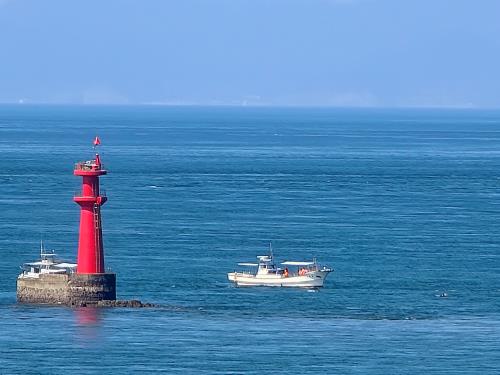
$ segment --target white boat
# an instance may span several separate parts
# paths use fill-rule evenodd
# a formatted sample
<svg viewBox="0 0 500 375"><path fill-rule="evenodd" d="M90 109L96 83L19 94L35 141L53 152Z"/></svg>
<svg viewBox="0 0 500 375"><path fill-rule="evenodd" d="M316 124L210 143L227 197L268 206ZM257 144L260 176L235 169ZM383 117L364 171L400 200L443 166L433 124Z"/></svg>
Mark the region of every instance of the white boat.
<svg viewBox="0 0 500 375"><path fill-rule="evenodd" d="M43 242L41 242L40 247L40 260L34 262L26 263L21 267L22 271L18 278L40 278L40 275L49 274L70 274L75 272L77 266L76 264L64 262L57 259L55 253L46 251L43 246Z"/></svg>
<svg viewBox="0 0 500 375"><path fill-rule="evenodd" d="M233 272L228 273L228 279L233 282L238 286L261 286L284 287L318 288L323 286L325 280L329 273L333 271L330 267L320 267L315 260L311 261L288 261L280 263L284 267L276 267L271 249L270 256L257 256L258 263L238 263L239 266L257 268L256 272L247 271Z"/></svg>

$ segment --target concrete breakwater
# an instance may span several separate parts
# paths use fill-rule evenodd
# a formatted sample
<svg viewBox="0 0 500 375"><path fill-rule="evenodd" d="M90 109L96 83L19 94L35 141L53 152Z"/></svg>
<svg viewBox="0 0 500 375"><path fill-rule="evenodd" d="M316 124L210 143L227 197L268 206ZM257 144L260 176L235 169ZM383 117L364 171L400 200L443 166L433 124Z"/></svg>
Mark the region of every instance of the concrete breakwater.
<svg viewBox="0 0 500 375"><path fill-rule="evenodd" d="M22 277L17 279L17 302L24 303L61 304L72 305L84 303L96 304L99 301L112 301L116 300L116 275L113 273L106 273L102 274L40 274L39 277Z"/></svg>

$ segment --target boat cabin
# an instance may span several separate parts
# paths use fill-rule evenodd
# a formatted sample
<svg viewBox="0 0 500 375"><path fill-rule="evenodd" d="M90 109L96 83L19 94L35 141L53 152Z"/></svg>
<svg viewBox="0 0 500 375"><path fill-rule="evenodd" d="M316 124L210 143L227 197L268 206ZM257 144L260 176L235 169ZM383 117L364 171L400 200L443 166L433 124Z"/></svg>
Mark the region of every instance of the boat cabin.
<svg viewBox="0 0 500 375"><path fill-rule="evenodd" d="M48 252L43 248L43 244L41 244L40 255L40 260L33 262L25 263L21 266L22 272L19 276L21 278L39 278L43 274L71 274L75 272L77 266L76 264L64 262L56 258L56 254L53 252Z"/></svg>

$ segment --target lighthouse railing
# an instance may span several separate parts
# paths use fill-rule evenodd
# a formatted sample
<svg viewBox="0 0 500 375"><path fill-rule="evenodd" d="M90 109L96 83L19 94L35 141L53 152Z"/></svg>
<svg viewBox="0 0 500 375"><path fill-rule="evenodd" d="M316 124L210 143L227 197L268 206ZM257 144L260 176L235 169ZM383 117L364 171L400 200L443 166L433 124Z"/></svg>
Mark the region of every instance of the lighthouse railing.
<svg viewBox="0 0 500 375"><path fill-rule="evenodd" d="M74 164L74 170L89 171L93 171L100 170L104 169L102 164L98 164L93 160L90 161L80 162Z"/></svg>

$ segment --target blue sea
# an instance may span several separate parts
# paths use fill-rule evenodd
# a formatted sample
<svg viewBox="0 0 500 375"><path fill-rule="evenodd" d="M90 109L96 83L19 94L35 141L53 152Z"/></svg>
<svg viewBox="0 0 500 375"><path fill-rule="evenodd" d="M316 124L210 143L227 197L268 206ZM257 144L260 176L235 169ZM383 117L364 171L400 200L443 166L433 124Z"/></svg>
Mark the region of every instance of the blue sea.
<svg viewBox="0 0 500 375"><path fill-rule="evenodd" d="M135 373L208 374L500 374L500 111L473 110L174 107L39 106L5 105L0 107L0 374L106 374ZM109 199L102 210L106 265L118 274L118 298L157 303L159 307L147 309L99 309L16 305L15 286L20 264L38 258L40 238L66 260L76 260L79 208L71 199L82 181L72 174L74 162L93 158L92 141L97 134L102 141L99 151L108 174L100 179ZM320 291L264 288L235 288L225 278L241 261L254 261L257 255L266 254L271 240L278 260L316 259L335 269Z"/></svg>

